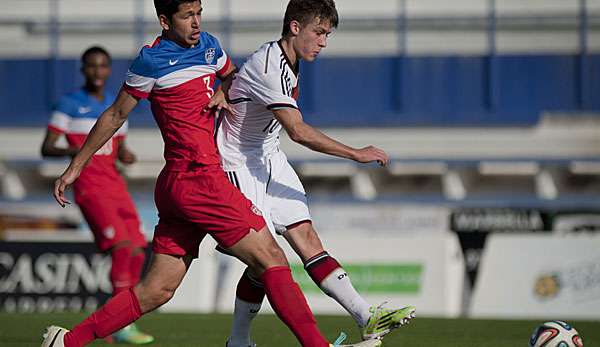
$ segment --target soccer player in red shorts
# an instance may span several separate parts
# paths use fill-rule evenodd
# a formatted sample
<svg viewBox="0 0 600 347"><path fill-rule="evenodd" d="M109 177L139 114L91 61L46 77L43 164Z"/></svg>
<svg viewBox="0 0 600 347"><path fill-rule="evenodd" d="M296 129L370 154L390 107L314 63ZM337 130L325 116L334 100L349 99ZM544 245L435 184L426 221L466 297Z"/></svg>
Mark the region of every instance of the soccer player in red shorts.
<svg viewBox="0 0 600 347"><path fill-rule="evenodd" d="M147 245L136 209L127 189L126 184L115 165L117 159L123 163L130 164L135 161L135 157L125 145L126 123L101 149L96 152L82 172L74 186L75 200L91 230L99 250L110 254L112 262L110 277L114 295L130 288L139 282L145 258L144 250ZM43 157L59 157L75 155L84 142L99 115L114 102L115 96L105 90L105 83L111 72L111 57L103 47L94 46L87 49L81 56L81 71L85 79L85 84L81 89L63 96L59 101L51 117L41 151ZM132 344L144 344L154 342L153 337L138 330L133 323L113 335L114 341ZM57 141L64 135L69 146L66 148L57 146Z"/></svg>
<svg viewBox="0 0 600 347"><path fill-rule="evenodd" d="M126 120L128 114L143 97L149 99L154 117L160 129L165 145L164 153L166 164L157 181L154 198L160 215L153 239L153 258L148 272L142 281L132 289L120 293L70 331L53 325L47 329L42 347L79 347L110 334L167 302L181 282L193 258L197 257L199 244L206 234L210 234L226 251L240 259L259 275L270 303L279 317L293 332L302 345L308 347L330 347L329 343L318 330L316 322L298 285L294 282L285 256L266 227L259 210L230 183L220 165L220 160L213 137L215 108L228 107L221 91L214 93L214 79L228 80L235 68L215 38L200 29L202 6L200 0L155 0L154 3L163 32L153 45L143 48L131 66L126 80L116 100L98 119L81 149L55 184L54 197L62 207L69 201L64 198L64 190L76 181L89 159L113 136ZM382 345L378 339L359 343L353 346L374 347Z"/></svg>

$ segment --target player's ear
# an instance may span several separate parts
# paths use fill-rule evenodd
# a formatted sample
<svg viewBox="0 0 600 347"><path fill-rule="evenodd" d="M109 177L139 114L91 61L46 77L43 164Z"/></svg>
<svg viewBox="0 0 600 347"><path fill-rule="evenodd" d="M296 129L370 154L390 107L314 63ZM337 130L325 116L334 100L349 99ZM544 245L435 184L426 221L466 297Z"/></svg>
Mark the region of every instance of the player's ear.
<svg viewBox="0 0 600 347"><path fill-rule="evenodd" d="M295 36L297 36L301 30L301 24L297 21L296 20L292 20L289 25L290 25L290 33Z"/></svg>
<svg viewBox="0 0 600 347"><path fill-rule="evenodd" d="M164 30L169 30L170 28L170 24L171 24L169 19L163 14L162 14L160 15L159 16L159 22L161 26Z"/></svg>

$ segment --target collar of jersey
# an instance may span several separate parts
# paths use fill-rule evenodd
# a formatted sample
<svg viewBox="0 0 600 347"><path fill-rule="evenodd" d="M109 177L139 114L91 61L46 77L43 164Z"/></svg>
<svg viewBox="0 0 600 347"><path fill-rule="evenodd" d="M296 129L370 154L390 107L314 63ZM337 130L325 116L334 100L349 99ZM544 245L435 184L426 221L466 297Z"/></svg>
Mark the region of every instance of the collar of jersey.
<svg viewBox="0 0 600 347"><path fill-rule="evenodd" d="M174 41L167 38L163 35L162 37L161 35L161 43L175 50L183 51L196 48L200 46L201 40L201 36L197 44L193 47L184 47L180 45Z"/></svg>
<svg viewBox="0 0 600 347"><path fill-rule="evenodd" d="M104 104L108 97L106 90L104 91L103 96L103 101L101 101L97 99L90 94L88 92L83 85L80 89L80 92L85 96L87 100L101 105Z"/></svg>
<svg viewBox="0 0 600 347"><path fill-rule="evenodd" d="M281 44L282 39L281 39L276 42L284 57L287 65L288 65L293 72L295 76L298 76L299 72L299 68L300 64L298 58L295 65L292 64L290 59L284 49L282 43Z"/></svg>

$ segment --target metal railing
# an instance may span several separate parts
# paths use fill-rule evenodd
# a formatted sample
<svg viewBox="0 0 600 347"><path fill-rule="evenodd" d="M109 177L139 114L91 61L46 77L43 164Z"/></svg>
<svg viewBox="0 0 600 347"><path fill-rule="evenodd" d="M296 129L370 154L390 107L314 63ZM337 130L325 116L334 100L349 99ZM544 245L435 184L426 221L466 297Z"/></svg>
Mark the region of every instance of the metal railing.
<svg viewBox="0 0 600 347"><path fill-rule="evenodd" d="M407 36L412 30L427 31L455 31L474 30L487 32L488 52L493 56L496 52L498 31L538 31L553 30L578 31L579 51L583 54L587 54L589 45L589 29L600 29L600 13L589 13L588 0L578 0L578 11L569 14L549 11L542 11L534 15L506 14L498 12L497 0L487 0L487 12L479 15L453 16L421 16L407 15L407 0L396 0L398 4L398 12L372 17L343 17L342 22L343 29L349 31L396 31L398 39L398 54L406 53ZM72 20L59 17L61 0L49 0L48 18L44 20L0 20L0 24L14 25L22 24L28 34L37 35L48 34L50 56L57 56L62 34L78 33L129 33L134 36L137 47L145 44L145 33L157 32L157 22L144 16L144 0L131 0L135 10L132 19L98 20ZM218 19L203 20L203 27L208 31L219 32L223 46L227 47L232 41L232 35L240 33L272 31L279 32L281 25L281 18L254 18L246 19L233 16L232 0L220 0L218 4L221 15Z"/></svg>

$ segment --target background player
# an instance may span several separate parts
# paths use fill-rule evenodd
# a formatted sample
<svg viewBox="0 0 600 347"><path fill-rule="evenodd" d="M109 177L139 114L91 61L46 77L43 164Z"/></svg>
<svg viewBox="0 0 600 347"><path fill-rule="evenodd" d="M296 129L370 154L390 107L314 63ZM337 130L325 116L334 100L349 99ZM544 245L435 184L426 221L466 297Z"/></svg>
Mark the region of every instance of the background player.
<svg viewBox="0 0 600 347"><path fill-rule="evenodd" d="M117 159L126 165L135 162L135 155L125 146L126 124L90 159L74 186L75 200L94 235L95 242L100 251L110 253L112 262L110 277L114 295L130 288L139 282L145 258L144 249L147 245L136 209L127 189L125 181L119 173L115 164ZM114 95L105 90L105 84L111 72L111 57L105 49L95 46L87 49L81 56L81 71L86 81L82 88L61 98L50 120L41 151L44 157L74 156L82 145L100 114L114 102ZM138 330L133 323L112 335L115 342L135 344L151 343L155 338ZM67 148L57 146L58 140L65 135L68 144Z"/></svg>
<svg viewBox="0 0 600 347"><path fill-rule="evenodd" d="M415 308L411 306L396 310L391 310L369 305L355 290L347 274L338 262L325 251L312 224L304 188L283 152L279 149L279 131L283 126L292 140L316 151L364 163L375 162L386 165L390 159L384 151L376 147L352 148L334 140L303 122L302 115L297 107L299 60L313 61L326 46L328 37L338 23L338 14L333 0L292 0L288 3L283 24L282 39L264 44L248 59L234 79L228 93L232 111L225 113L216 136L224 168L230 180L263 211L266 220L270 221L278 233L282 234L302 260L309 275L320 288L344 307L353 317L361 329L363 340L379 338L414 317ZM245 347L254 345L250 339L250 324L260 308L264 295L264 289L257 275L247 270L240 279L237 290L232 332L228 342L228 347Z"/></svg>
<svg viewBox="0 0 600 347"><path fill-rule="evenodd" d="M170 299L181 282L193 258L197 257L199 245L205 235L210 234L223 248L243 261L259 275L265 286L265 292L278 315L294 333L303 346L314 347L331 346L321 334L303 295L298 286L293 280L285 256L268 231L258 209L228 181L220 165L220 160L214 140L214 111L208 107L225 102L222 93L213 98L215 78L227 79L235 69L214 36L200 30L202 6L199 0L155 0L154 3L163 33L152 46L143 48L129 70L127 79L116 100L98 119L84 144L67 169L56 182L54 196L61 206L68 202L64 196L65 189L77 179L86 163L118 130L125 122L129 113L142 98L148 98L165 143L164 155L167 163L156 181L155 200L159 214L159 222L155 230L153 242L154 256L147 274L141 282L133 288L119 293L71 331L55 326L48 327L42 347L78 347L112 333L165 303ZM380 346L380 340L356 344L362 347Z"/></svg>

